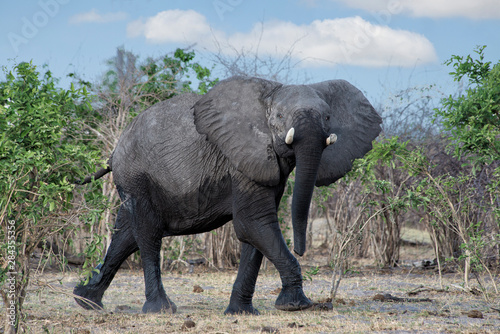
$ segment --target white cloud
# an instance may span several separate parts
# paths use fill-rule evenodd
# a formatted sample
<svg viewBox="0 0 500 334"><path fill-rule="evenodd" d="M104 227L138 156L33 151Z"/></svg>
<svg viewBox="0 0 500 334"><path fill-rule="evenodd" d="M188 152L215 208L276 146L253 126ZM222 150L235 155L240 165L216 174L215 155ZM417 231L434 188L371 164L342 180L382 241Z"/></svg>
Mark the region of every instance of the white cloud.
<svg viewBox="0 0 500 334"><path fill-rule="evenodd" d="M178 43L189 43L210 40L213 38L209 24L204 16L193 10L169 10L160 12L155 16L145 19L141 19L131 22L127 27L127 33L129 37L136 37L142 35L150 42L157 43L177 42Z"/></svg>
<svg viewBox="0 0 500 334"><path fill-rule="evenodd" d="M156 16L131 22L127 28L129 37L144 36L147 41L154 43L181 43L190 44L194 43L210 51L218 52L219 45L231 46L220 50L229 54L234 50L259 50L260 54L282 57L293 48L293 56L305 66L334 66L338 64L346 64L372 67L391 66L413 66L436 61L437 57L433 46L424 36L411 32L372 24L359 17L353 17L337 19L316 20L306 25L298 25L292 22L274 21L256 25L248 32L238 32L228 35L221 31L211 28L204 16L194 11L172 10L158 13Z"/></svg>
<svg viewBox="0 0 500 334"><path fill-rule="evenodd" d="M500 18L500 1L496 0L421 0L417 1L413 0L333 0L344 3L348 6L374 12L382 12L394 14L406 14L417 17L443 18L448 17L463 17L473 19L496 19Z"/></svg>
<svg viewBox="0 0 500 334"><path fill-rule="evenodd" d="M70 24L91 23L106 23L125 20L129 16L123 12L119 12L102 14L98 13L94 8L91 11L74 15L69 20Z"/></svg>

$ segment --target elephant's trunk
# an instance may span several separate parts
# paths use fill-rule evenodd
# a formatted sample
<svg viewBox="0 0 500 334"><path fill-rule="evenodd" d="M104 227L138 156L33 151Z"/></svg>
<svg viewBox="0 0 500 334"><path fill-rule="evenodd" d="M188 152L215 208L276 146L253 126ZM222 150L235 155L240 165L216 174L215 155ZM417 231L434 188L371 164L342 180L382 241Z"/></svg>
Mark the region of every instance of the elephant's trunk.
<svg viewBox="0 0 500 334"><path fill-rule="evenodd" d="M306 246L306 238L307 224L310 204L312 197L323 150L325 147L325 136L317 137L319 133L316 133L314 138L308 135L297 138L294 148L296 160L296 164L295 183L293 192L292 209L292 222L294 237L294 252L300 256L304 254Z"/></svg>

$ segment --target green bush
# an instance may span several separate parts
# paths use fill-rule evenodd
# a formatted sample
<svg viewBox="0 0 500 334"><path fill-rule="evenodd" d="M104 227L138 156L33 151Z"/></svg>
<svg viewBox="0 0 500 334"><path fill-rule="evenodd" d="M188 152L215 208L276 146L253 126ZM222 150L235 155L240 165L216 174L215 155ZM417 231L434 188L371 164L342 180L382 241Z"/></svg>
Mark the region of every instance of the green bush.
<svg viewBox="0 0 500 334"><path fill-rule="evenodd" d="M454 67L456 71L449 73L458 81L466 79L467 88L465 94L455 97L451 96L443 100L443 107L436 110L436 115L441 117L445 129L449 131L453 139L452 146L457 157L467 156L473 162L481 164L489 164L500 159L500 62L492 66L490 62L484 62L484 50L486 46L476 48L479 59L473 59L470 55L463 57L454 55L445 63Z"/></svg>
<svg viewBox="0 0 500 334"><path fill-rule="evenodd" d="M22 307L30 275L29 259L41 242L51 235L63 233L74 226L74 222L78 215L89 214L99 214L98 209L91 210L86 207L99 208L100 199L98 195L87 194L80 205L75 205L74 196L84 196L75 192L74 179L83 176L100 164L100 151L89 145L90 135L82 130L81 119L92 112L86 90L72 87L67 90L57 88L49 70L41 75L32 63L23 62L15 66L12 71L6 73L6 81L0 83L0 218L1 224L0 239L9 241L0 245L3 260L10 256L8 265L2 264L0 271L1 294L6 305L15 304L14 321L9 323L10 328L18 327L22 312Z"/></svg>

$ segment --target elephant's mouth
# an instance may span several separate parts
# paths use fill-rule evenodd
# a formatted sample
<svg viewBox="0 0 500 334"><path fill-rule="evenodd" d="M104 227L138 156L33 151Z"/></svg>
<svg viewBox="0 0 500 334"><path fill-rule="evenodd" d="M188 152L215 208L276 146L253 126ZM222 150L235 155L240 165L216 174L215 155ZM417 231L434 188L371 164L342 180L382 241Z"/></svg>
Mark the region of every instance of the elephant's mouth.
<svg viewBox="0 0 500 334"><path fill-rule="evenodd" d="M294 141L295 132L295 128L293 127L291 127L288 131L285 137L285 140L284 140L287 145L292 145ZM328 146L334 144L337 140L337 135L334 133L330 133L326 138L326 146Z"/></svg>

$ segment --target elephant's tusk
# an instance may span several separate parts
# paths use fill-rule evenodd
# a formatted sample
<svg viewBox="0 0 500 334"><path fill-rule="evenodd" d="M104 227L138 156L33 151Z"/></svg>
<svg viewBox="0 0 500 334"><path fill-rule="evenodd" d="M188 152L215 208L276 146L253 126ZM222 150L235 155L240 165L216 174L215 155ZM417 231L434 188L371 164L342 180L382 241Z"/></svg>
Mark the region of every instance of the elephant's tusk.
<svg viewBox="0 0 500 334"><path fill-rule="evenodd" d="M295 128L291 127L286 136L285 140L286 144L290 145L291 144L293 143L294 135L294 129Z"/></svg>
<svg viewBox="0 0 500 334"><path fill-rule="evenodd" d="M337 140L337 135L332 133L333 134L330 134L326 140L326 142L327 146L328 146L335 143Z"/></svg>

